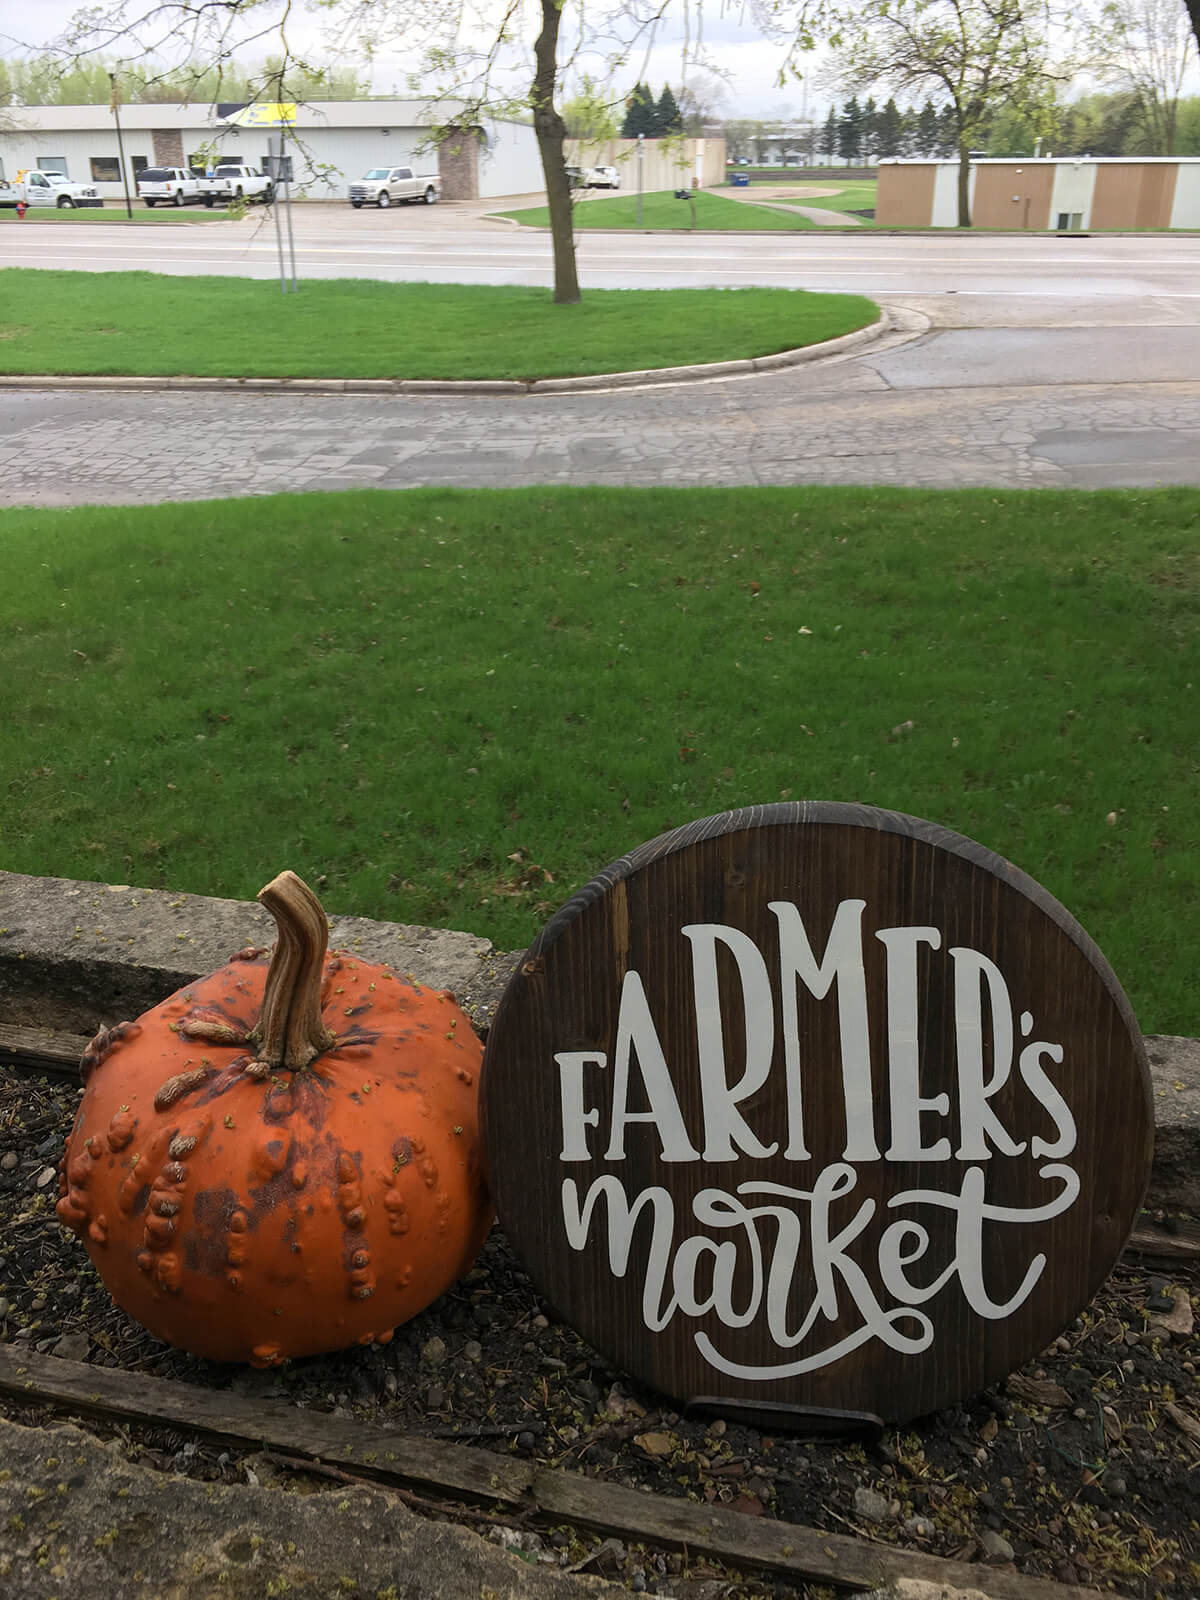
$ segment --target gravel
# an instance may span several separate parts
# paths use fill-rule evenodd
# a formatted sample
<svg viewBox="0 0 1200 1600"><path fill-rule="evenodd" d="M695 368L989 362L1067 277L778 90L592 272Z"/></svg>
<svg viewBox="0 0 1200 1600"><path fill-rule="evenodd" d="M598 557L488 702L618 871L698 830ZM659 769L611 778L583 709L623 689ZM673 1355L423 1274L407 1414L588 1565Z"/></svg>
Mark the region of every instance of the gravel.
<svg viewBox="0 0 1200 1600"><path fill-rule="evenodd" d="M162 1345L113 1306L77 1240L53 1218L58 1185L37 1185L70 1127L78 1092L68 1084L0 1072L0 1340L104 1366L265 1398L595 1474L613 1482L964 1560L1015 1564L1018 1571L1104 1587L1139 1600L1192 1600L1200 1590L1200 1345L1191 1316L1200 1270L1121 1261L1089 1309L1019 1374L953 1408L885 1432L876 1444L807 1440L712 1417L692 1416L625 1377L555 1318L497 1230L474 1268L456 1288L398 1332L392 1343L259 1372L209 1364ZM720 1595L777 1593L760 1580L744 1592L716 1567L616 1541L540 1529L526 1556L605 1575L638 1593L696 1594L707 1583ZM120 1431L131 1457L172 1472L215 1482L247 1481L243 1457L153 1427ZM27 1423L43 1416L17 1400L0 1400L0 1412ZM301 1477L286 1462L272 1468L284 1488Z"/></svg>

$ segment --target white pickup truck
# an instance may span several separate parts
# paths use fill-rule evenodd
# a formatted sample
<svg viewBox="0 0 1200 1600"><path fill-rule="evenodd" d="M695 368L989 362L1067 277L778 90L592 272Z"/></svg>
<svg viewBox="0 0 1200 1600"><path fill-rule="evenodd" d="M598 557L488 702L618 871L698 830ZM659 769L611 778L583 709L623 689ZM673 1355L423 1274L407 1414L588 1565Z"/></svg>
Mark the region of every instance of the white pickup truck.
<svg viewBox="0 0 1200 1600"><path fill-rule="evenodd" d="M211 207L219 201L224 205L232 200L260 200L265 204L270 204L274 196L274 182L268 175L247 164L221 161L216 167L213 174L199 179L199 193L206 207Z"/></svg>
<svg viewBox="0 0 1200 1600"><path fill-rule="evenodd" d="M441 197L441 178L437 175L416 175L409 166L373 167L357 182L349 186L349 199L353 208L359 209L368 204L384 209L394 203L406 204L412 201L422 201L427 204L435 204Z"/></svg>
<svg viewBox="0 0 1200 1600"><path fill-rule="evenodd" d="M11 185L0 182L0 207L14 207L23 202L27 206L49 206L65 210L78 207L97 208L103 206L103 199L94 185L73 182L58 174L29 169L20 171Z"/></svg>
<svg viewBox="0 0 1200 1600"><path fill-rule="evenodd" d="M156 168L145 168L137 177L137 193L149 209L160 202L178 207L201 200L200 176L185 169L172 167Z"/></svg>

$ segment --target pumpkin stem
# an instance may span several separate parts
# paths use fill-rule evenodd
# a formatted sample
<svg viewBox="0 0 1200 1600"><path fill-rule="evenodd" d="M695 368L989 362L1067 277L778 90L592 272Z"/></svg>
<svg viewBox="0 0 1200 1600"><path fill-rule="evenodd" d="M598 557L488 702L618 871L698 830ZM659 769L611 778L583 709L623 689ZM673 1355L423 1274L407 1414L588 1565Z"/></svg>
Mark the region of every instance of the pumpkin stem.
<svg viewBox="0 0 1200 1600"><path fill-rule="evenodd" d="M302 1070L335 1042L335 1036L323 1025L321 1017L321 981L328 940L328 923L322 907L314 892L292 871L283 871L256 896L276 921L278 937L268 970L259 1020L247 1038L257 1051L257 1061L272 1069Z"/></svg>

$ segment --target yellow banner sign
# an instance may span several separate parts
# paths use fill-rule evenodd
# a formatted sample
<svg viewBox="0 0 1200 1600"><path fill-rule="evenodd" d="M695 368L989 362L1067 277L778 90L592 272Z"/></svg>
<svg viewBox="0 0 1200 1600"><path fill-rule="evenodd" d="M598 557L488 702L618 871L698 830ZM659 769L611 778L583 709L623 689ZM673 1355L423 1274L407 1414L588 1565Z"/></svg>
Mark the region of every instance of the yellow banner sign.
<svg viewBox="0 0 1200 1600"><path fill-rule="evenodd" d="M253 127L270 126L295 123L296 103L289 103L255 103L244 108L228 119L231 122L242 126Z"/></svg>

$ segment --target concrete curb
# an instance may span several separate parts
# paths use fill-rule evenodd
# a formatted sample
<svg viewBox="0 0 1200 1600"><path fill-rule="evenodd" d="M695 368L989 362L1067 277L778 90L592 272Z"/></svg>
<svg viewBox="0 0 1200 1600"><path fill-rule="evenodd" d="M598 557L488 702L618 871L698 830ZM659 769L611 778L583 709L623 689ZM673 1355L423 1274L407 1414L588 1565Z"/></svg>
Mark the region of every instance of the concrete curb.
<svg viewBox="0 0 1200 1600"><path fill-rule="evenodd" d="M140 1015L174 990L223 964L240 947L273 943L275 925L259 904L91 882L0 872L0 1022L90 1036L101 1022L110 1024ZM485 1032L522 952L500 952L487 940L470 934L335 915L330 917L330 944L392 967L431 987L452 989L477 1030ZM1151 1073L1156 1127L1156 1151L1146 1205L1200 1216L1200 1040L1176 1036L1147 1036L1144 1041Z"/></svg>
<svg viewBox="0 0 1200 1600"><path fill-rule="evenodd" d="M882 306L879 319L867 327L820 343L762 357L693 365L561 378L521 380L448 380L178 377L162 376L40 375L0 374L0 390L219 391L247 393L417 395L533 395L564 394L710 380L774 371L846 354L897 332L908 332L915 338L928 327L912 328L912 313L902 317Z"/></svg>

